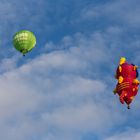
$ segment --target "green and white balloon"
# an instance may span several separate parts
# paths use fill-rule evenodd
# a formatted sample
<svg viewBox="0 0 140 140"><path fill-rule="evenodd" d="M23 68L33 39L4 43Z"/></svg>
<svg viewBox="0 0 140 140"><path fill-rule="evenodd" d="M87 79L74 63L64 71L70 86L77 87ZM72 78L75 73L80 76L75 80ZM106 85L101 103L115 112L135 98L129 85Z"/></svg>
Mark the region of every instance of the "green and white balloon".
<svg viewBox="0 0 140 140"><path fill-rule="evenodd" d="M24 55L30 51L35 47L36 43L36 39L35 35L31 32L27 30L22 30L18 32L14 35L13 40L13 44L16 50L17 50L23 54Z"/></svg>

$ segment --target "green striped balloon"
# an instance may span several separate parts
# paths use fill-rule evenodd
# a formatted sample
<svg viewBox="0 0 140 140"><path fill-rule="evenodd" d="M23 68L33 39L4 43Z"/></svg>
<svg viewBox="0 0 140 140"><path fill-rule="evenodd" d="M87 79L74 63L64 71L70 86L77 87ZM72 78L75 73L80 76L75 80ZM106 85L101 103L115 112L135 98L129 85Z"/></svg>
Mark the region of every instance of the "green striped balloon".
<svg viewBox="0 0 140 140"><path fill-rule="evenodd" d="M35 47L36 43L36 39L35 35L31 32L26 30L22 30L18 32L14 35L13 40L13 44L16 49L17 50L23 54L24 55L30 51Z"/></svg>

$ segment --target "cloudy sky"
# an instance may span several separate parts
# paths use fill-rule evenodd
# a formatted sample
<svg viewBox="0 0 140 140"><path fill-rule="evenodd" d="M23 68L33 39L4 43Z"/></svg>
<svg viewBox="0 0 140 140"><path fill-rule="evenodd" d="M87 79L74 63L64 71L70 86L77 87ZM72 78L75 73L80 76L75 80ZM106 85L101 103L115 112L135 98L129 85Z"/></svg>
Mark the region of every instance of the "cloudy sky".
<svg viewBox="0 0 140 140"><path fill-rule="evenodd" d="M1 140L119 140L140 140L140 122L139 118L140 114L140 95L138 94L131 106L131 110L127 110L126 105L121 105L119 101L118 96L114 96L112 92L116 84L114 77L115 70L121 56L126 57L129 62L140 65L140 57L139 53L140 49L140 27L139 29L140 21L140 0L113 0L61 0L9 0L0 0L0 136ZM37 41L36 47L24 57L12 47L12 37L18 31L23 29L30 30L36 35Z"/></svg>

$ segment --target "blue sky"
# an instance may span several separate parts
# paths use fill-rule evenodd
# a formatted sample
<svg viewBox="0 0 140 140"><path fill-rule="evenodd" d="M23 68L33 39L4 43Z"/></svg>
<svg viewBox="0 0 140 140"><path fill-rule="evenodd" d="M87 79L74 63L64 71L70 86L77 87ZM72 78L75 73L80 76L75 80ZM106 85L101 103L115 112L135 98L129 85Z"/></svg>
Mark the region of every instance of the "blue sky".
<svg viewBox="0 0 140 140"><path fill-rule="evenodd" d="M136 64L140 66L140 58L139 54L140 48L140 35L139 31L140 19L139 15L140 11L139 7L140 3L138 0L128 0L124 1L120 0L85 0L58 0L41 0L37 1L33 0L11 0L0 0L0 111L0 135L2 140L91 140L140 140L140 122L139 117L140 99L140 95L138 94L131 106L131 110L127 110L125 105L121 105L119 101L118 96L114 96L112 92L115 86L116 82L114 75L119 60L121 56L126 57L129 62ZM12 45L12 38L16 31L24 29L32 31L36 36L37 40L37 44L35 48L23 58L22 55L15 50Z"/></svg>

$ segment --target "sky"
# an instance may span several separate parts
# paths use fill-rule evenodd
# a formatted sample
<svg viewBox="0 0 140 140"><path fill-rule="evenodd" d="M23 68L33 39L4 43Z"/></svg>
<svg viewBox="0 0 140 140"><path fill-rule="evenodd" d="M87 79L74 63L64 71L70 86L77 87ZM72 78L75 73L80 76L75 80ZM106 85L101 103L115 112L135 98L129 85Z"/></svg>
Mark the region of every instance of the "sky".
<svg viewBox="0 0 140 140"><path fill-rule="evenodd" d="M11 0L0 0L0 134L1 140L119 140L140 140L140 111L140 95L138 94L131 106L129 111L125 105L120 104L118 96L113 94L113 90L117 82L114 78L114 74L119 61L120 57L126 57L127 61L140 66L140 57L139 53L140 49L140 27L139 29L140 21L140 0L107 0L37 0ZM16 51L12 44L13 35L19 30L30 30L35 34L37 41L36 47L24 57L20 53Z"/></svg>

